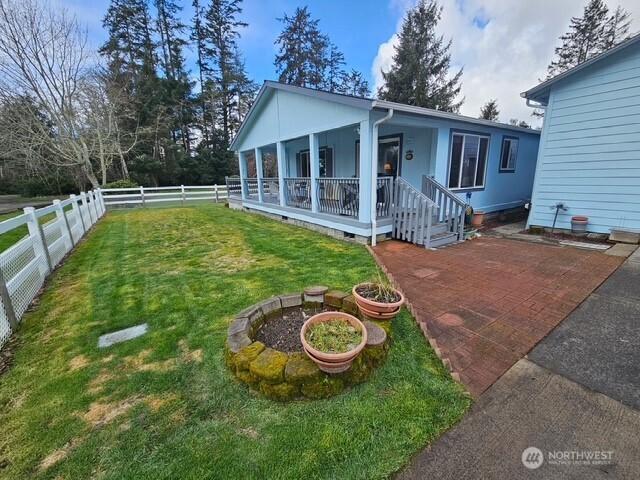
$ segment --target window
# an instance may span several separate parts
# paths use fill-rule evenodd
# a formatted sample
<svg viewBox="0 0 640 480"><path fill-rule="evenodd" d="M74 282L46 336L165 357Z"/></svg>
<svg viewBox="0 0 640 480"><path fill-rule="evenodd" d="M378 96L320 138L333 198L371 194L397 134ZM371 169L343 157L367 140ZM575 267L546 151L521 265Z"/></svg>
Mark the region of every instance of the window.
<svg viewBox="0 0 640 480"><path fill-rule="evenodd" d="M510 137L503 137L502 148L500 164L500 172L515 172L518 149L518 138Z"/></svg>
<svg viewBox="0 0 640 480"><path fill-rule="evenodd" d="M484 186L489 141L489 137L473 134L453 133L452 140L449 179L449 188L456 189L483 188Z"/></svg>
<svg viewBox="0 0 640 480"><path fill-rule="evenodd" d="M329 147L322 147L319 151L319 161L320 177L334 177L333 149ZM298 176L303 177L311 177L310 168L310 154L309 150L303 150L298 153L297 158L297 168Z"/></svg>

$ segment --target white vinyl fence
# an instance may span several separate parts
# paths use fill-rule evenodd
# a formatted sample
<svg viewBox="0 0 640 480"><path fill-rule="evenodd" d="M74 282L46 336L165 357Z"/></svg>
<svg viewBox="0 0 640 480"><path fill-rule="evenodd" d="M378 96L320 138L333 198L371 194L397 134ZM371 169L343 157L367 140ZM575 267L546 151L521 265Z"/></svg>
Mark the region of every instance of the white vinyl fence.
<svg viewBox="0 0 640 480"><path fill-rule="evenodd" d="M211 201L218 202L228 199L227 185L196 186L182 186L152 187L118 188L108 189L101 189L106 207L107 206L145 205L163 202L179 202L182 204L192 201Z"/></svg>
<svg viewBox="0 0 640 480"><path fill-rule="evenodd" d="M0 254L0 347L5 343L20 321L24 313L37 294L47 277L105 212L105 205L100 190L70 196L66 201L55 200L52 205L38 209L27 207L22 214L0 223L0 235L27 225L28 234ZM43 224L42 217L55 214L54 218Z"/></svg>

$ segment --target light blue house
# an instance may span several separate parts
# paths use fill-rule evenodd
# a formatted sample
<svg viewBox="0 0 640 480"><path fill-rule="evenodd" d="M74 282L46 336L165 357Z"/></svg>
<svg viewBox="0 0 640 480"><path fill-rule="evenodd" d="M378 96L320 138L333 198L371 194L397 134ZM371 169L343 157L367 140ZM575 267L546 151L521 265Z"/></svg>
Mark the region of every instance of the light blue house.
<svg viewBox="0 0 640 480"><path fill-rule="evenodd" d="M477 210L492 212L518 207L530 200L540 132L429 109L383 101L342 95L267 81L263 86L231 146L238 155L240 166L240 180L228 179L230 190L237 194L231 206L262 212L281 219L319 229L336 236L374 242L381 237L394 237L433 247L461 239L465 205L470 204Z"/></svg>
<svg viewBox="0 0 640 480"><path fill-rule="evenodd" d="M540 144L529 225L534 226L553 227L557 209L556 228L571 229L571 216L586 216L590 219L587 228L591 232L608 233L613 229L640 229L640 36L635 36L604 53L523 93L529 105L545 107L544 123Z"/></svg>

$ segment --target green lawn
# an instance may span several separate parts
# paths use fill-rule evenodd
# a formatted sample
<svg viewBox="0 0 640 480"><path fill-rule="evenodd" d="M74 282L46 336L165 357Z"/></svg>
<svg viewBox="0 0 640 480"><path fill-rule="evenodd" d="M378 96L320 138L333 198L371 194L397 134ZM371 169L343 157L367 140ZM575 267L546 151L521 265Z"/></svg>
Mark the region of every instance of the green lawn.
<svg viewBox="0 0 640 480"><path fill-rule="evenodd" d="M394 321L394 342L387 361L367 382L331 399L280 404L264 399L235 380L225 366L223 347L227 327L236 312L266 297L321 283L345 290L375 274L375 265L364 248L256 216L214 206L120 211L109 213L51 280L36 309L27 315L19 332L14 366L0 378L0 475L9 478L121 479L280 478L382 478L400 469L411 456L459 420L470 404L459 386L453 382L407 312ZM151 332L140 338L100 351L95 344L100 334L148 321Z"/></svg>

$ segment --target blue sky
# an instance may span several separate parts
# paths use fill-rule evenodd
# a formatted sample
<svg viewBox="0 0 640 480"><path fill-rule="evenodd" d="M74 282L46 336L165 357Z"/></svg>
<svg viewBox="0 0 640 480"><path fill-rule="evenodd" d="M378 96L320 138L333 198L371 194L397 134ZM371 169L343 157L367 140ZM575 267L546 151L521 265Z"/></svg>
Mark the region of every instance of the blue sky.
<svg viewBox="0 0 640 480"><path fill-rule="evenodd" d="M460 113L476 117L483 103L494 98L498 100L501 121L517 118L536 124L519 93L535 85L544 75L560 36L566 31L571 16L580 16L587 0L440 0L443 7L442 19L438 27L439 32L452 40L452 70L464 68L462 82L465 101ZM258 82L276 78L273 62L276 51L274 41L283 26L276 20L285 13L292 14L297 6L308 5L313 17L320 20L320 27L344 53L349 67L362 71L374 89L381 84L380 70L390 67L399 28L405 12L416 0L245 0L242 19L250 25L243 31L239 44L244 54L249 75ZM64 6L74 13L87 25L92 43L98 47L106 37L101 22L109 4L108 0L51 0L55 4ZM607 0L612 10L619 4L628 10L633 16L632 32L637 32L640 24L640 2L636 0ZM191 0L183 0L185 20L192 17ZM193 54L186 53L193 66Z"/></svg>

